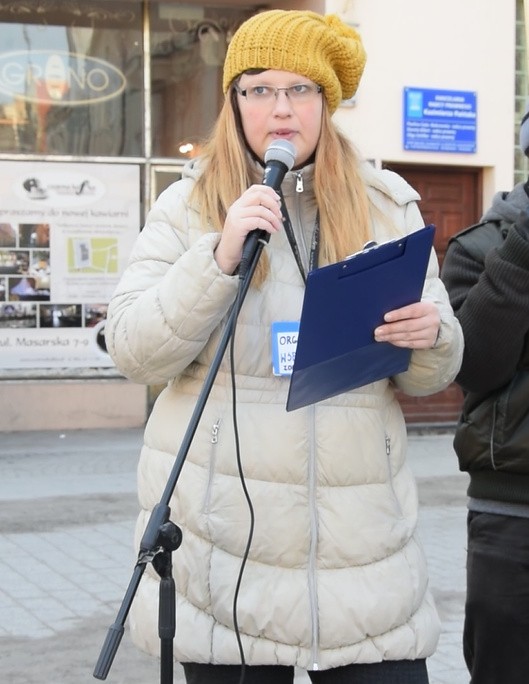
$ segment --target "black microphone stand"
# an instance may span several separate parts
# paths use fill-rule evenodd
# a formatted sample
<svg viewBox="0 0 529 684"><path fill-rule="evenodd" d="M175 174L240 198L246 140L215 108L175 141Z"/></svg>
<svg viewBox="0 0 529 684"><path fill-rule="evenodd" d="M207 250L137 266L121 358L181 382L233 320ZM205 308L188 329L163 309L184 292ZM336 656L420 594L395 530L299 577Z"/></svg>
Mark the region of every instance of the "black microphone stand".
<svg viewBox="0 0 529 684"><path fill-rule="evenodd" d="M173 645L176 628L175 603L176 594L174 580L172 574L172 552L180 546L182 539L181 530L170 519L170 509L169 504L215 379L226 349L234 330L236 321L263 249L270 236L266 233L252 245L253 253L249 254L248 269L241 274L238 295L230 311L224 331L205 379L166 485L160 500L153 509L142 538L135 567L116 619L109 629L93 673L94 678L102 680L106 679L120 644L124 631L124 625L141 579L148 563L152 562L154 568L160 576L159 601L159 618L158 631L161 649L160 684L173 684Z"/></svg>

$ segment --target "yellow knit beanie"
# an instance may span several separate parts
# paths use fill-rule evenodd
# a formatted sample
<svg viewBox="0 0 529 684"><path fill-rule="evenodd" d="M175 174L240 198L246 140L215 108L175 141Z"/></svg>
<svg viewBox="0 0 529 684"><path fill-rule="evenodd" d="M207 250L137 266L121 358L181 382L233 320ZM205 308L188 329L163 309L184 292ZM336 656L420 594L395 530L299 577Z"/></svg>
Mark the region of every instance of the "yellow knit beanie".
<svg viewBox="0 0 529 684"><path fill-rule="evenodd" d="M341 21L337 15L321 15L311 11L273 10L256 14L241 25L228 45L223 74L223 90L225 94L233 80L248 69L274 69L296 73L304 76L323 87L330 111L334 112L342 100L352 97L356 91L365 65L366 55L359 35L356 30Z"/></svg>

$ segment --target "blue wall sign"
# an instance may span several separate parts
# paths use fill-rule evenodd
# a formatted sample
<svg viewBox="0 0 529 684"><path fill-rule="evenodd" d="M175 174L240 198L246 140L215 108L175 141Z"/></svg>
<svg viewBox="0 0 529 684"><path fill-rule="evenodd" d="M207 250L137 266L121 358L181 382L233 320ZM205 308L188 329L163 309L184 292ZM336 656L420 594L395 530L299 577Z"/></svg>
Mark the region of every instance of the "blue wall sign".
<svg viewBox="0 0 529 684"><path fill-rule="evenodd" d="M477 113L477 101L476 92L426 89L406 87L404 91L403 142L405 150L431 151L465 153L476 153Z"/></svg>

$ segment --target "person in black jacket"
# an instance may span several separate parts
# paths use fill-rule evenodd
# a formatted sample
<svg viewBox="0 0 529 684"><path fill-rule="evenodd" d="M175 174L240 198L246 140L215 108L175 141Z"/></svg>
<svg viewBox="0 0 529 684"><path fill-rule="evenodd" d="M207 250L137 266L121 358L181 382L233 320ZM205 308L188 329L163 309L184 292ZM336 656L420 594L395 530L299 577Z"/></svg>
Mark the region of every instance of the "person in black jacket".
<svg viewBox="0 0 529 684"><path fill-rule="evenodd" d="M479 223L454 236L449 243L442 270L442 278L449 293L451 303L463 329L465 344L464 358L457 380L464 393L464 401L454 440L454 446L461 470L469 472L468 503L467 591L463 640L463 649L472 684L527 684L529 680L529 299L529 180L518 184L509 192L496 193L490 208ZM529 157L529 110L520 126L520 144Z"/></svg>

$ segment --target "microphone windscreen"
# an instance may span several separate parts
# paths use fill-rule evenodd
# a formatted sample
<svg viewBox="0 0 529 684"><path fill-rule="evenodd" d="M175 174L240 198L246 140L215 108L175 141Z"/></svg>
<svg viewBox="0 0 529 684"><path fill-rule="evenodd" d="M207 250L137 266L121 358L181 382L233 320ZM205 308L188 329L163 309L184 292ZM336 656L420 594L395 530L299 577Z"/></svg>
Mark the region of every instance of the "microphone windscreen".
<svg viewBox="0 0 529 684"><path fill-rule="evenodd" d="M272 142L266 150L264 158L265 164L273 161L283 163L287 168L287 170L291 170L294 165L296 157L296 148L290 141L283 139L277 139Z"/></svg>

